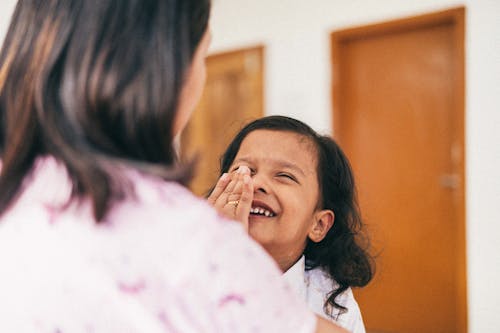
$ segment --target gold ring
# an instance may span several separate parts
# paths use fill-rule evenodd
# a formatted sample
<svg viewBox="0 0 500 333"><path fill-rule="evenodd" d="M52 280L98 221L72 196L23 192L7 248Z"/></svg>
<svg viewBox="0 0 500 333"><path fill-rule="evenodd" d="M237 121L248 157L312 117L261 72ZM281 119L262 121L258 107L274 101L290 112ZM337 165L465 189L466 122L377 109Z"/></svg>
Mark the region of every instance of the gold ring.
<svg viewBox="0 0 500 333"><path fill-rule="evenodd" d="M239 203L239 200L235 200L233 201L228 201L227 204L231 205L235 205L233 206L237 207Z"/></svg>

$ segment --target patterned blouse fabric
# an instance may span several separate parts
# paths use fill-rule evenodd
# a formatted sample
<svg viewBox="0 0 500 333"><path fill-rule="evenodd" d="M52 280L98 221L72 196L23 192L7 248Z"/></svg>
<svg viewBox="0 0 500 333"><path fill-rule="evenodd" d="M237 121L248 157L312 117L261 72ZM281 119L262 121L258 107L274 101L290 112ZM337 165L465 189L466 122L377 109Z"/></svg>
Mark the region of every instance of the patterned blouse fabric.
<svg viewBox="0 0 500 333"><path fill-rule="evenodd" d="M337 285L335 281L325 272L321 268L317 268L310 270L305 270L305 259L303 255L283 276L292 289L303 299L307 302L309 308L322 317L334 322L348 330L354 333L365 333L365 329L359 307L354 297L351 289L349 288L336 298L337 303L347 308L347 312L340 314L338 309L334 308L331 314L326 313L323 306L329 294Z"/></svg>
<svg viewBox="0 0 500 333"><path fill-rule="evenodd" d="M313 332L316 325L315 317L285 283L277 267L258 245L251 241L237 223L225 220L219 216L203 201L195 197L179 184L162 181L128 169L127 178L134 190L134 195L116 204L101 225L93 221L89 201L65 205L72 191L65 169L51 157L38 159L33 175L25 183L25 189L17 201L0 219L0 332L48 332L53 333L76 332L131 332L218 332Z"/></svg>

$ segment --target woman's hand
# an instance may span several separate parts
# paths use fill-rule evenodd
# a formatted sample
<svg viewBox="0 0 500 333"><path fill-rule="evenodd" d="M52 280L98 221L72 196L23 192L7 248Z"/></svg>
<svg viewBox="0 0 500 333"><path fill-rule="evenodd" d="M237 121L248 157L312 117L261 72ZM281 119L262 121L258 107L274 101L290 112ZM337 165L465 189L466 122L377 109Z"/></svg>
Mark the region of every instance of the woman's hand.
<svg viewBox="0 0 500 333"><path fill-rule="evenodd" d="M208 198L208 202L221 214L231 219L241 222L247 232L248 230L248 220L253 198L253 184L250 175L250 169L245 166L241 166L235 171L229 174L227 173L223 174L217 183L214 189Z"/></svg>

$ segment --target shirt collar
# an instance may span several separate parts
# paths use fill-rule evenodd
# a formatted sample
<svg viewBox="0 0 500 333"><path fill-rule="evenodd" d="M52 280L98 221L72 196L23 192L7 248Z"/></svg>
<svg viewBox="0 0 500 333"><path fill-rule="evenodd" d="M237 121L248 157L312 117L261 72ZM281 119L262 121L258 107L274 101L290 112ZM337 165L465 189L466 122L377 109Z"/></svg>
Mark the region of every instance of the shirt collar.
<svg viewBox="0 0 500 333"><path fill-rule="evenodd" d="M305 299L306 295L305 272L305 257L302 255L298 261L283 274L284 279L295 292L303 299Z"/></svg>

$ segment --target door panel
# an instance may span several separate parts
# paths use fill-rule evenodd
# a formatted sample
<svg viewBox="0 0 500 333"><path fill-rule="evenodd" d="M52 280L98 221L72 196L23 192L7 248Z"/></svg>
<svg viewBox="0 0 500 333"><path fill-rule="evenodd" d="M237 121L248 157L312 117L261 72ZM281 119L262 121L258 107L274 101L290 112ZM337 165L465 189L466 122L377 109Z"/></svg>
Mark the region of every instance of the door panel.
<svg viewBox="0 0 500 333"><path fill-rule="evenodd" d="M387 332L464 332L466 328L465 309L465 256L463 206L463 150L463 42L456 42L461 28L453 18L464 10L417 18L339 32L332 34L332 55L334 83L334 123L335 135L351 160L357 180L361 210L368 225L377 264L377 272L371 285L355 292L368 330Z"/></svg>
<svg viewBox="0 0 500 333"><path fill-rule="evenodd" d="M208 56L206 60L207 68L207 80L202 98L181 138L182 155L185 160L194 156L198 158L196 168L195 177L190 185L191 190L198 195L205 195L217 180L219 165L219 158L230 141L239 129L249 121L263 116L263 47L257 47Z"/></svg>

